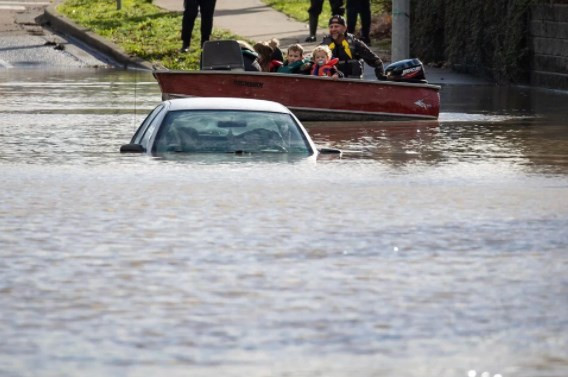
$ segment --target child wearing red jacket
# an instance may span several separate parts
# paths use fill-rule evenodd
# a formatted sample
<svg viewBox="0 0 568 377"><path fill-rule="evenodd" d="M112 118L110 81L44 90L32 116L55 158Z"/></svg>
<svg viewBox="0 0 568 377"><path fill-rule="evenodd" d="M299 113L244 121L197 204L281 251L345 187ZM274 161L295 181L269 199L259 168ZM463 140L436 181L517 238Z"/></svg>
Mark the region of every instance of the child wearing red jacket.
<svg viewBox="0 0 568 377"><path fill-rule="evenodd" d="M261 72L276 72L283 63L273 58L273 54L274 52L273 48L268 45L268 43L260 42L254 45L253 47L255 51L258 55L258 62L261 68Z"/></svg>
<svg viewBox="0 0 568 377"><path fill-rule="evenodd" d="M332 59L332 53L328 46L324 45L320 45L315 48L312 53L314 62L314 65L311 74L317 76L324 76L331 77L335 79L343 77L342 73L334 66L338 63L339 59L335 58Z"/></svg>

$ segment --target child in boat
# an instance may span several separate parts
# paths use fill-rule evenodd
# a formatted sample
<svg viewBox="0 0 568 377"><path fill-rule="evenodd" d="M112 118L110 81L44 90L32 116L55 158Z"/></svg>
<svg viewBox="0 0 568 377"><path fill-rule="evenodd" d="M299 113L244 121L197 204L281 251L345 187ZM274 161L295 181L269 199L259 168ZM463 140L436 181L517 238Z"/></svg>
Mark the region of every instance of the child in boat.
<svg viewBox="0 0 568 377"><path fill-rule="evenodd" d="M273 50L273 51L272 59L277 61L284 62L284 60L282 52L280 48L280 42L277 38L272 38L268 43L268 44Z"/></svg>
<svg viewBox="0 0 568 377"><path fill-rule="evenodd" d="M248 42L241 40L237 40L240 47L243 58L245 71L256 71L260 72L261 68L258 62L258 54L254 50L253 46L251 46Z"/></svg>
<svg viewBox="0 0 568 377"><path fill-rule="evenodd" d="M311 74L317 76L324 76L331 77L335 79L343 76L340 71L336 67L337 62L338 64L339 59L335 58L332 59L332 53L329 47L325 45L321 45L316 47L313 51L313 57L314 65Z"/></svg>
<svg viewBox="0 0 568 377"><path fill-rule="evenodd" d="M310 74L311 68L311 63L308 59L304 59L303 55L304 51L303 47L299 44L294 44L288 47L286 61L283 66L278 69L278 73L303 74Z"/></svg>
<svg viewBox="0 0 568 377"><path fill-rule="evenodd" d="M282 66L282 62L272 58L274 51L267 43L256 43L253 47L255 51L258 55L258 63L260 64L262 72L276 72L279 67Z"/></svg>

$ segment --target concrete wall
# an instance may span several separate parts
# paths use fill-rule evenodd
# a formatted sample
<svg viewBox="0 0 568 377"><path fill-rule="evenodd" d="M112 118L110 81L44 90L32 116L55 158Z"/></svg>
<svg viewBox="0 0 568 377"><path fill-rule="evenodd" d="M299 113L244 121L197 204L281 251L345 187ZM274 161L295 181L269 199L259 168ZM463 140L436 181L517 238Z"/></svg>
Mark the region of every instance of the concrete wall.
<svg viewBox="0 0 568 377"><path fill-rule="evenodd" d="M529 35L529 46L531 50L531 85L568 90L568 5L562 5L536 5L531 8L531 15Z"/></svg>

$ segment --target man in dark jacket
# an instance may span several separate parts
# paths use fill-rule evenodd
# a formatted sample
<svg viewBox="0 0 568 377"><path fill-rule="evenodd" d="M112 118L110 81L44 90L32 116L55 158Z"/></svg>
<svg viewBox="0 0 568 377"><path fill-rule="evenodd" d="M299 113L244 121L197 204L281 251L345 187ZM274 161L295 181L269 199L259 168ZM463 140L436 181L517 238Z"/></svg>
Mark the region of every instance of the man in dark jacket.
<svg viewBox="0 0 568 377"><path fill-rule="evenodd" d="M309 17L309 25L310 35L306 38L305 42L315 42L319 15L321 14L324 0L310 0L310 8L308 9ZM329 0L331 8L332 14L343 15L345 11L344 4L344 0Z"/></svg>
<svg viewBox="0 0 568 377"><path fill-rule="evenodd" d="M191 41L194 24L199 11L201 14L201 47L207 41L209 40L213 26L213 18L216 0L184 0L184 11L182 19L182 33L181 31L182 47L179 52L188 52Z"/></svg>
<svg viewBox="0 0 568 377"><path fill-rule="evenodd" d="M322 44L328 45L334 57L339 59L338 68L343 73L345 77L356 78L362 78L363 68L362 61L374 68L377 79L381 80L385 80L383 62L365 43L346 32L346 21L339 15L335 15L329 19L329 35L324 37Z"/></svg>

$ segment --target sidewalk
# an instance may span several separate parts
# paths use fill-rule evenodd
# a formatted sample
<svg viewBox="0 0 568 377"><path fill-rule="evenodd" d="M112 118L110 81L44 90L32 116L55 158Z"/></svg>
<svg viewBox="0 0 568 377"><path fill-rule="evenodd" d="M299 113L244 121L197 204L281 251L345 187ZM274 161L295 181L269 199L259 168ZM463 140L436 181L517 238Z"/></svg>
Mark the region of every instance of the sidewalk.
<svg viewBox="0 0 568 377"><path fill-rule="evenodd" d="M261 0L217 0L213 22L215 28L229 30L235 34L257 42L269 40L273 38L279 39L283 50L290 44L301 43L309 52L320 42L309 43L303 42L309 33L308 24L294 20L266 5ZM168 11L183 11L183 0L154 0L154 4ZM318 29L318 39L319 41L328 30Z"/></svg>

